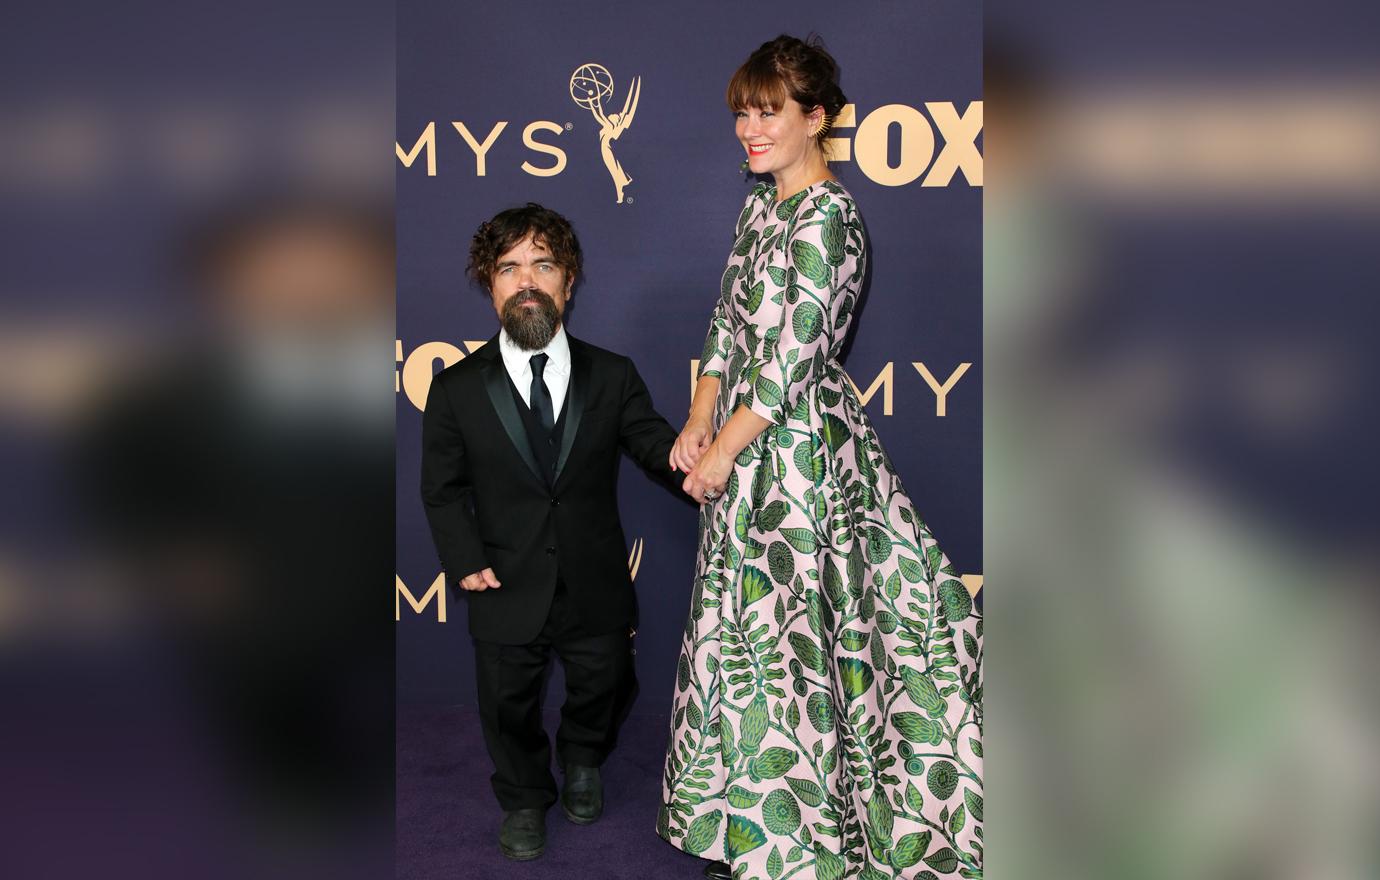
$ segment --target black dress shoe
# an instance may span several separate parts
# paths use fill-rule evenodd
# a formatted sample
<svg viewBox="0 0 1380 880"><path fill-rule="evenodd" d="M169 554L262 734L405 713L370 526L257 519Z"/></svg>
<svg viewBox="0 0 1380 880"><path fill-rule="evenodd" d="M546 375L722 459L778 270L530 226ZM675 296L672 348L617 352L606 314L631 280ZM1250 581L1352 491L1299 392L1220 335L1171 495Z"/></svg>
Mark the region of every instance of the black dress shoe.
<svg viewBox="0 0 1380 880"><path fill-rule="evenodd" d="M545 821L545 808L529 808L507 812L500 831L500 848L504 856L511 860L522 861L534 859L542 855L544 851L546 838Z"/></svg>
<svg viewBox="0 0 1380 880"><path fill-rule="evenodd" d="M565 783L561 798L561 805L567 817L575 824L584 825L592 824L601 816L603 808L603 788L598 768L567 765L565 775Z"/></svg>
<svg viewBox="0 0 1380 880"><path fill-rule="evenodd" d="M732 872L728 864L721 861L712 861L706 867L704 871L704 876L710 880L731 880L732 876Z"/></svg>

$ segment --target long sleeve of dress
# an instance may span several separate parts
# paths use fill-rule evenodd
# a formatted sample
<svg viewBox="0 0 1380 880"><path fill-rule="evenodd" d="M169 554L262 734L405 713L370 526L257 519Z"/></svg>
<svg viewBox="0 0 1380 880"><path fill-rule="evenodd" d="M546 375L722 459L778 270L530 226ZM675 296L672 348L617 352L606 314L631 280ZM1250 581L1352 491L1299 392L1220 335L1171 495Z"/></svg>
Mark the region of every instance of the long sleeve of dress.
<svg viewBox="0 0 1380 880"><path fill-rule="evenodd" d="M699 377L709 376L722 377L726 367L728 354L733 348L734 342L733 329L728 317L732 308L732 296L741 267L731 262L721 277L720 296L713 311L709 329L701 355ZM755 206L762 195L763 188L758 186L747 198L736 225L734 235L735 247L740 245L740 239Z"/></svg>
<svg viewBox="0 0 1380 880"><path fill-rule="evenodd" d="M712 314L709 328L700 360L699 377L710 376L720 377L725 369L727 352L731 350L733 339L726 313L725 296L721 296Z"/></svg>
<svg viewBox="0 0 1380 880"><path fill-rule="evenodd" d="M774 330L776 337L774 346L768 346L759 372L753 382L750 409L777 425L783 424L800 403L801 396L815 382L834 343L835 298L841 284L852 279L843 278L845 235L842 213L837 206L831 205L798 223L786 242L785 283L780 321Z"/></svg>

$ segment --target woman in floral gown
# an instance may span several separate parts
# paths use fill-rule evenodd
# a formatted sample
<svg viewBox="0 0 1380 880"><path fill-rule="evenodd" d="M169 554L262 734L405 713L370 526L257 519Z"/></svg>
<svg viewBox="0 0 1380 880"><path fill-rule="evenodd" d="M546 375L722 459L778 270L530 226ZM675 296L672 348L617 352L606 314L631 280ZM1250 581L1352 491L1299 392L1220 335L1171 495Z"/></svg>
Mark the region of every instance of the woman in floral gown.
<svg viewBox="0 0 1380 880"><path fill-rule="evenodd" d="M684 488L702 504L697 569L678 671L657 833L680 849L711 861L706 875L769 879L982 877L981 616L908 497L838 359L856 306L867 260L866 239L854 200L829 172L821 148L833 117L844 105L833 60L821 47L783 36L759 48L734 76L727 94L751 170L777 182L755 186L738 218L733 246L709 330L690 418L672 453L672 465L687 472Z"/></svg>

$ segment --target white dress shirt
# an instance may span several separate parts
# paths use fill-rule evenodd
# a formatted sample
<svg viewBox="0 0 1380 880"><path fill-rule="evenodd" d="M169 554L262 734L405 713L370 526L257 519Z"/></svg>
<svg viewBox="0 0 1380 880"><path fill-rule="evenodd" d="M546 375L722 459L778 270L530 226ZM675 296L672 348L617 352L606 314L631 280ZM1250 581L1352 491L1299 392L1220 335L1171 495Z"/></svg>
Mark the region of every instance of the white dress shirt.
<svg viewBox="0 0 1380 880"><path fill-rule="evenodd" d="M530 408L531 404L530 398L532 375L530 359L534 354L545 353L549 357L543 371L543 379L552 399L554 418L559 419L569 386L571 367L571 356L568 340L562 325L545 348L534 351L522 349L511 339L505 330L501 330L499 336L499 347L506 371L519 393L524 403Z"/></svg>

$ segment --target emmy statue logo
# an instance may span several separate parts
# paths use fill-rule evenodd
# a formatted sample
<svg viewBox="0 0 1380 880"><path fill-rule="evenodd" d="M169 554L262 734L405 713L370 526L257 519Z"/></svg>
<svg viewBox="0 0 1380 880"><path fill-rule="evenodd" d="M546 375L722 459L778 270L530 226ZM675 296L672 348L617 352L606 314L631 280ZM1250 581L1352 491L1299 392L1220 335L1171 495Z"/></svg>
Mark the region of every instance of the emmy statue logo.
<svg viewBox="0 0 1380 880"><path fill-rule="evenodd" d="M612 142L625 132L633 120L640 94L640 77L634 77L627 97L620 112L609 114L604 112L603 99L613 97L614 87L612 76L606 68L596 62L580 65L572 74L569 85L571 98L576 104L589 110L600 127L599 138L602 157L614 183L618 203L625 203L624 191L632 179L625 171L613 153Z"/></svg>

